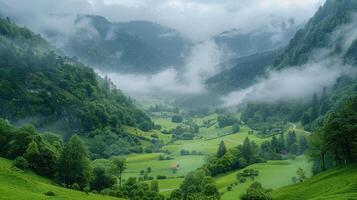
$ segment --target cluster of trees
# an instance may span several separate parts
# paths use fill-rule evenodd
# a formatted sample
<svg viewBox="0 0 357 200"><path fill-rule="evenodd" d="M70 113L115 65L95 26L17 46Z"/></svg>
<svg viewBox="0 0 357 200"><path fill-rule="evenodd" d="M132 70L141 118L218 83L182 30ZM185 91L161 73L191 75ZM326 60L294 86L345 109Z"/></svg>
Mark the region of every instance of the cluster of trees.
<svg viewBox="0 0 357 200"><path fill-rule="evenodd" d="M259 152L259 147L254 141L250 141L249 138L246 138L243 143L243 144L236 147L228 150L224 142L222 141L219 146L216 156L209 158L207 163L202 167L208 170L211 174L213 176L229 171L236 169L240 169L254 163L263 162L264 160L260 157Z"/></svg>
<svg viewBox="0 0 357 200"><path fill-rule="evenodd" d="M122 184L122 174L126 167L126 162L124 158L118 157L113 157L109 159L106 165L91 164L87 147L78 135L73 135L66 144L60 136L50 133L39 134L32 126L26 126L19 128L15 128L6 120L0 119L0 156L14 160L13 165L23 170L30 169L39 174L52 179L61 185L68 188L79 190L88 191L125 198L134 199L142 199L142 194L149 199L164 199L164 197L158 193L158 184L153 181L150 186L146 183L133 179L129 179Z"/></svg>
<svg viewBox="0 0 357 200"><path fill-rule="evenodd" d="M181 115L174 115L171 117L171 121L175 123L182 123L183 119Z"/></svg>
<svg viewBox="0 0 357 200"><path fill-rule="evenodd" d="M234 117L235 116L229 115L218 115L217 117L217 121L220 128L223 128L227 126L231 126L237 123L239 123L239 120Z"/></svg>
<svg viewBox="0 0 357 200"><path fill-rule="evenodd" d="M269 195L269 193L271 190L263 188L261 184L262 183L257 182L253 182L255 183L252 183L243 195L241 195L240 199L243 200L270 200L274 199Z"/></svg>
<svg viewBox="0 0 357 200"><path fill-rule="evenodd" d="M331 112L326 116L321 124L311 136L309 142L309 148L308 153L314 162L314 171L318 172L337 165L348 165L357 162L357 95L354 95L347 99L338 109L333 112Z"/></svg>
<svg viewBox="0 0 357 200"><path fill-rule="evenodd" d="M181 126L178 126L174 129L170 130L170 132L168 133L172 134L172 139L175 140L181 139L182 140L192 140L197 132L199 131L199 127L197 126L191 126L187 128L185 128Z"/></svg>
<svg viewBox="0 0 357 200"><path fill-rule="evenodd" d="M210 173L203 169L199 169L192 172L188 173L180 186L180 189L177 189L172 192L169 198L169 199L174 200L179 200L200 199L204 199L219 200L220 198L220 194L217 188L214 179L208 174Z"/></svg>
<svg viewBox="0 0 357 200"><path fill-rule="evenodd" d="M154 106L150 106L148 109L149 112L172 112L176 114L179 114L180 113L180 109L178 107L172 108L169 107L161 104L155 104Z"/></svg>
<svg viewBox="0 0 357 200"><path fill-rule="evenodd" d="M274 135L271 140L272 141L266 141L261 144L260 149L260 156L265 159L268 160L273 160L282 159L284 155L289 155L293 156L300 155L304 153L308 147L308 140L306 136L302 135L301 134L298 138L297 136L295 132L296 131L289 131L286 135L286 139L284 134L279 134L279 136Z"/></svg>

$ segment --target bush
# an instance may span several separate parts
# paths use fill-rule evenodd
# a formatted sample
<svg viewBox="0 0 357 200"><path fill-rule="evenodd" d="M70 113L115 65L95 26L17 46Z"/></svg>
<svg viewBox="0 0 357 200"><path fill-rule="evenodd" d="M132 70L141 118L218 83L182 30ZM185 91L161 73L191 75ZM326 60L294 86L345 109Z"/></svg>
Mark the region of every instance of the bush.
<svg viewBox="0 0 357 200"><path fill-rule="evenodd" d="M55 196L55 193L51 191L50 191L43 193L47 196Z"/></svg>
<svg viewBox="0 0 357 200"><path fill-rule="evenodd" d="M157 175L157 179L159 180L161 179L165 179L168 178L164 175Z"/></svg>
<svg viewBox="0 0 357 200"><path fill-rule="evenodd" d="M230 185L228 186L227 187L227 191L232 191L232 186Z"/></svg>
<svg viewBox="0 0 357 200"><path fill-rule="evenodd" d="M20 169L24 170L28 168L29 166L29 164L26 159L21 156L20 156L16 158L12 163L13 166Z"/></svg>

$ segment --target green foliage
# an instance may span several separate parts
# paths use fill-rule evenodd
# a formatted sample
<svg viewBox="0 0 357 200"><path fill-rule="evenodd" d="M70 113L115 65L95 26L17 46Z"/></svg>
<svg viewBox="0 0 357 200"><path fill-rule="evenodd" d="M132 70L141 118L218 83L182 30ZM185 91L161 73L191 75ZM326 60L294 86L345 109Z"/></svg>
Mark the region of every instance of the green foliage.
<svg viewBox="0 0 357 200"><path fill-rule="evenodd" d="M117 174L119 177L119 184L121 187L122 178L122 174L123 172L126 168L126 162L125 158L119 157L115 157L111 159L111 168L112 166L111 170L115 173L113 174Z"/></svg>
<svg viewBox="0 0 357 200"><path fill-rule="evenodd" d="M348 99L334 112L329 113L320 126L310 138L309 143L309 148L308 152L311 158L317 165L314 171L319 171L324 170L329 167L334 166L334 163L338 165L345 165L355 163L357 160L357 151L356 147L357 135L357 96L353 96ZM332 157L334 162L332 164L330 159L328 159Z"/></svg>
<svg viewBox="0 0 357 200"><path fill-rule="evenodd" d="M110 188L114 185L115 181L115 178L107 173L104 167L105 166L97 166L93 168L93 173L92 178L90 182L90 189L100 191L106 188Z"/></svg>
<svg viewBox="0 0 357 200"><path fill-rule="evenodd" d="M13 160L12 164L13 166L18 168L24 170L28 169L29 165L29 164L25 158L21 156L18 157L14 160Z"/></svg>
<svg viewBox="0 0 357 200"><path fill-rule="evenodd" d="M227 150L227 148L223 140L222 140L219 145L217 153L217 157L220 158L226 154Z"/></svg>
<svg viewBox="0 0 357 200"><path fill-rule="evenodd" d="M239 123L235 123L232 127L232 133L239 133L240 131L240 124Z"/></svg>
<svg viewBox="0 0 357 200"><path fill-rule="evenodd" d="M272 200L272 198L268 193L269 190L264 189L260 183L256 182L255 182L250 185L245 194L244 194L239 198L242 200Z"/></svg>
<svg viewBox="0 0 357 200"><path fill-rule="evenodd" d="M182 191L183 199L196 199L194 198L211 199L216 200L220 199L220 194L217 189L214 181L211 176L207 176L207 172L201 169L198 169L198 170L191 172L185 176L185 178L180 187L181 191Z"/></svg>
<svg viewBox="0 0 357 200"><path fill-rule="evenodd" d="M218 124L220 128L225 128L223 127L234 125L236 123L238 123L238 121L234 116L230 115L218 115L217 120Z"/></svg>
<svg viewBox="0 0 357 200"><path fill-rule="evenodd" d="M120 128L122 125L137 126L146 131L152 129L153 125L149 117L135 106L131 99L125 96L107 79L100 79L93 70L82 64L76 59L57 55L55 51L44 39L25 28L20 28L8 20L0 18L0 113L0 117L6 118L13 122L24 120L43 130L48 130L60 133L67 139L73 134L73 129L85 136L88 136L97 130L102 130L107 128L128 142L130 137L135 137L122 132ZM23 154L27 147L26 140L24 140L25 144L19 144L18 152L13 152L15 157Z"/></svg>
<svg viewBox="0 0 357 200"><path fill-rule="evenodd" d="M152 180L150 183L150 190L155 192L159 192L159 185L157 180Z"/></svg>
<svg viewBox="0 0 357 200"><path fill-rule="evenodd" d="M171 117L171 121L175 123L180 123L184 120L183 119L181 115L174 115Z"/></svg>
<svg viewBox="0 0 357 200"><path fill-rule="evenodd" d="M77 135L73 135L65 146L61 155L59 159L58 170L58 180L66 185L71 185L78 184L78 188L84 188L89 182L91 174L91 169L88 156L88 151L85 145L81 139Z"/></svg>

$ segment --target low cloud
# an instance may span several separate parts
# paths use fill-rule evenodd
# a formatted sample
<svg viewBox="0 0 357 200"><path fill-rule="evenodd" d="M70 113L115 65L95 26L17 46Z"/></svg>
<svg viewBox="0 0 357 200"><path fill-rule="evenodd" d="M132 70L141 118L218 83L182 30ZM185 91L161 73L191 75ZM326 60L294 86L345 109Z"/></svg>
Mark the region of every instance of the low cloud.
<svg viewBox="0 0 357 200"><path fill-rule="evenodd" d="M206 80L213 75L219 72L219 65L223 60L223 52L219 48L214 41L210 40L205 42L197 44L191 51L191 55L187 58L186 63L181 70L171 67L153 75L133 74L105 73L98 71L99 74L103 76L108 76L116 86L124 92L135 97L150 96L154 95L164 97L180 95L187 95L200 94L206 92L205 83Z"/></svg>
<svg viewBox="0 0 357 200"><path fill-rule="evenodd" d="M303 99L321 91L327 87L332 87L340 76L347 73L351 68L334 61L325 61L327 62L311 63L296 67L292 67L279 71L270 71L266 78L260 78L257 83L245 89L233 92L221 99L224 101L224 106L234 106L249 102L271 102Z"/></svg>

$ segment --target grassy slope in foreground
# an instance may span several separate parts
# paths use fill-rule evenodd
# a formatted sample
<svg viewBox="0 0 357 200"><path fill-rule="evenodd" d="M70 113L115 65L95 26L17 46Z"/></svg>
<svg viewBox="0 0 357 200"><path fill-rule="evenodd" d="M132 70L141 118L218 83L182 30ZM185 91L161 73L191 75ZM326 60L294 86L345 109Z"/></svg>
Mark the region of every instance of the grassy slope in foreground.
<svg viewBox="0 0 357 200"><path fill-rule="evenodd" d="M44 199L63 200L113 200L119 198L113 198L101 195L92 194L86 195L84 192L72 190L56 186L52 184L50 180L39 176L31 172L22 172L15 170L11 168L11 161L0 157L0 200L26 200L33 199L40 200ZM57 195L53 197L45 196L44 193L49 191L53 192Z"/></svg>
<svg viewBox="0 0 357 200"><path fill-rule="evenodd" d="M307 200L357 200L357 165L349 167L343 168L337 168L329 170L325 172L320 173L303 183L298 184L289 186L275 190L272 193L274 200L298 200L302 199Z"/></svg>
<svg viewBox="0 0 357 200"><path fill-rule="evenodd" d="M266 163L260 163L251 165L245 168L259 170L259 176L254 179L262 184L264 188L274 189L293 184L292 177L296 176L296 172L299 167L304 169L309 178L310 174L311 165L304 156L300 156L293 160L289 160L269 161ZM220 192L225 192L222 196L222 200L234 200L239 199L240 195L242 195L253 181L249 177L245 183L240 183L232 188L232 191L227 191L227 186L236 182L236 175L240 170L236 170L216 177L215 179Z"/></svg>

